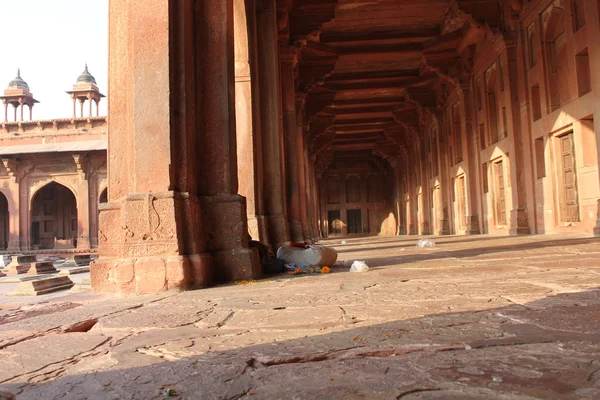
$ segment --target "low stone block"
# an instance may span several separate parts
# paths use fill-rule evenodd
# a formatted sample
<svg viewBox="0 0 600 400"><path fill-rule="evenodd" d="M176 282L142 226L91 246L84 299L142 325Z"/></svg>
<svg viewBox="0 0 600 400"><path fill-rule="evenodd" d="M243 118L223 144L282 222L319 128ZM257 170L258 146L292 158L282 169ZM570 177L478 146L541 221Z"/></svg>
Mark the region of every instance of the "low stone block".
<svg viewBox="0 0 600 400"><path fill-rule="evenodd" d="M94 259L98 259L96 254L77 254L73 256L74 262L79 266L86 266L90 264Z"/></svg>
<svg viewBox="0 0 600 400"><path fill-rule="evenodd" d="M98 259L93 262L90 266L90 279L92 283L92 287L94 291L114 292L117 290L116 286L114 282L111 277L115 262L110 259Z"/></svg>
<svg viewBox="0 0 600 400"><path fill-rule="evenodd" d="M37 277L23 278L14 291L7 294L9 296L33 296L46 294L62 290L66 290L72 288L74 284L68 276L54 276L52 277Z"/></svg>
<svg viewBox="0 0 600 400"><path fill-rule="evenodd" d="M35 255L13 255L12 260L10 264L4 268L4 272L8 275L23 274L28 272L31 263L35 263L37 260Z"/></svg>
<svg viewBox="0 0 600 400"><path fill-rule="evenodd" d="M51 274L58 273L58 270L54 267L52 262L35 262L29 265L31 266L27 272L27 275L32 275Z"/></svg>
<svg viewBox="0 0 600 400"><path fill-rule="evenodd" d="M0 271L0 277L3 277L7 275L4 273L5 272Z"/></svg>
<svg viewBox="0 0 600 400"><path fill-rule="evenodd" d="M82 267L75 267L63 269L60 270L59 275L70 275L84 273L90 272L90 268L89 266L86 266Z"/></svg>

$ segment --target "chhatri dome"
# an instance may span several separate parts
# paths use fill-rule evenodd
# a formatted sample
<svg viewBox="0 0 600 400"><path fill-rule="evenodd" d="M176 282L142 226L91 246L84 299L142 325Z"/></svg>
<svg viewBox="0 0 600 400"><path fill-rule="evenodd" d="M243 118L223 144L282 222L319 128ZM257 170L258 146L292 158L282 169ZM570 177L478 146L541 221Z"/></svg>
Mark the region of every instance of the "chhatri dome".
<svg viewBox="0 0 600 400"><path fill-rule="evenodd" d="M16 89L21 89L29 91L29 87L27 83L22 79L20 73L20 69L18 69L17 76L12 80L9 83L7 90ZM87 67L86 70L87 72Z"/></svg>
<svg viewBox="0 0 600 400"><path fill-rule="evenodd" d="M84 71L77 79L76 84L85 83L89 83L96 84L96 80L95 79L89 72L87 63L86 62Z"/></svg>

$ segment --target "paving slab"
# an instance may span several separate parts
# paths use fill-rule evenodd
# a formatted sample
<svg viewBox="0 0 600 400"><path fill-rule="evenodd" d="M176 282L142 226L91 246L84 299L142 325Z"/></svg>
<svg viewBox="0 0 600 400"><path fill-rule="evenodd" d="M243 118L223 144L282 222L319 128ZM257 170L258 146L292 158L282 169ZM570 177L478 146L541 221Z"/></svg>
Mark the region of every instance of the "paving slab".
<svg viewBox="0 0 600 400"><path fill-rule="evenodd" d="M51 297L44 303L0 303L0 359L11 360L0 382L0 389L17 394L19 399L68 399L95 398L162 399L169 397L184 399L393 399L600 399L600 324L600 241L593 238L565 236L493 237L453 237L433 238L437 245L431 249L415 248L416 238L354 238L341 245L339 240L322 242L339 248L341 260L364 260L373 268L367 273L349 273L347 268L335 267L329 275L272 276L260 281L225 285L205 290L121 299L89 292ZM55 349L34 353L34 349L44 349L56 342Z"/></svg>

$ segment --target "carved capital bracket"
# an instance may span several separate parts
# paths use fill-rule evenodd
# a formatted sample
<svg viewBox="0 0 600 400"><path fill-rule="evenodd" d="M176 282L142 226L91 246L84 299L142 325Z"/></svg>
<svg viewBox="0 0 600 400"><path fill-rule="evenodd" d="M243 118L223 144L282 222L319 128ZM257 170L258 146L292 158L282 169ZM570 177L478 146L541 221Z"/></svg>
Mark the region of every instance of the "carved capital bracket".
<svg viewBox="0 0 600 400"><path fill-rule="evenodd" d="M17 161L11 158L2 158L2 162L8 174L8 175L13 182L14 183L16 183L17 177Z"/></svg>
<svg viewBox="0 0 600 400"><path fill-rule="evenodd" d="M80 154L76 153L78 154L72 154L73 159L75 163L77 169L77 173L85 180L87 180L88 176L87 177L86 169L87 163L86 154Z"/></svg>

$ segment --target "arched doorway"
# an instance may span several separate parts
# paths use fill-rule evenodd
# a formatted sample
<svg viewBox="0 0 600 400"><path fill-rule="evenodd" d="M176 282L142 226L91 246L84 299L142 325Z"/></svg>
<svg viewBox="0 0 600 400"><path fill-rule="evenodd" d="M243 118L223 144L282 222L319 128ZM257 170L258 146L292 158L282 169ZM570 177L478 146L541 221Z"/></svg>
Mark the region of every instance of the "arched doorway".
<svg viewBox="0 0 600 400"><path fill-rule="evenodd" d="M107 196L107 188L105 188L101 193L99 199L99 203L106 203L108 201Z"/></svg>
<svg viewBox="0 0 600 400"><path fill-rule="evenodd" d="M31 247L35 249L75 248L78 229L77 210L77 203L74 194L66 187L55 182L51 182L36 192L32 200L31 207Z"/></svg>
<svg viewBox="0 0 600 400"><path fill-rule="evenodd" d="M0 250L4 250L8 248L9 237L10 233L9 228L9 220L8 201L5 195L0 192Z"/></svg>

